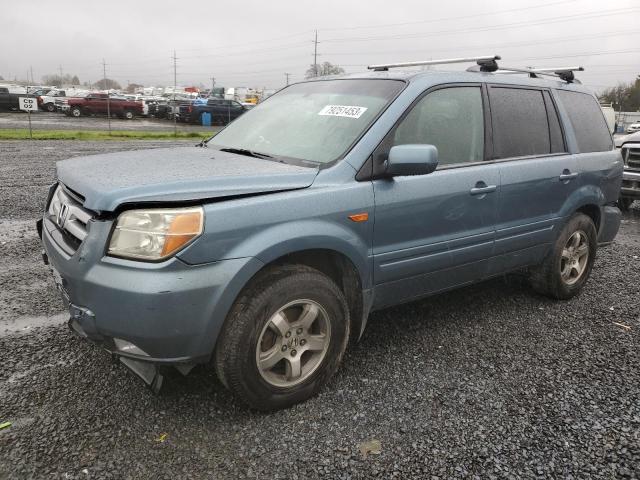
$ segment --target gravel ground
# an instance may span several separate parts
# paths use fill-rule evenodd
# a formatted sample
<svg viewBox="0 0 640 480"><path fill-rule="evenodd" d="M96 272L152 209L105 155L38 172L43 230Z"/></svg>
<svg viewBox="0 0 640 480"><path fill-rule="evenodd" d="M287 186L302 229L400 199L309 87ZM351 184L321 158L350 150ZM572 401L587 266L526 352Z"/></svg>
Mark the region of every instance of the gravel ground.
<svg viewBox="0 0 640 480"><path fill-rule="evenodd" d="M616 243L600 251L591 278L582 295L568 302L555 302L536 295L515 275L373 314L362 342L350 349L336 378L314 399L285 411L268 414L255 413L234 402L208 369L199 366L189 377L171 376L157 397L122 366L114 365L101 349L73 337L62 323L61 307L46 269L40 262L38 243L32 227L53 174L53 161L76 154L157 145L152 143L0 142L0 350L4 364L0 372L0 422L11 421L13 426L0 431L0 478L371 478L640 478L640 273L640 204L626 216ZM380 441L380 453L362 454L361 444L374 440Z"/></svg>
<svg viewBox="0 0 640 480"><path fill-rule="evenodd" d="M38 112L31 115L33 131L40 130L107 130L108 124L106 116L102 117L87 117L73 118L60 113ZM164 119L138 118L131 120L126 120L118 118L112 118L111 125L113 130L165 131L173 131L174 127L173 121ZM0 129L18 129L29 128L28 115L22 112L0 112ZM186 132L191 131L200 132L209 129L214 131L213 127L205 127L198 125L193 125L177 122L178 131Z"/></svg>

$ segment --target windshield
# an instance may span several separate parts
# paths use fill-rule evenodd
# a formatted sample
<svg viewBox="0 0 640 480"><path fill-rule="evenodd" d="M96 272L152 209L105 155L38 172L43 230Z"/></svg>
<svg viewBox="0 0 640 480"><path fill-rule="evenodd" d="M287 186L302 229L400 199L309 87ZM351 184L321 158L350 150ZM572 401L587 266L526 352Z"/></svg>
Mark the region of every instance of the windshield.
<svg viewBox="0 0 640 480"><path fill-rule="evenodd" d="M276 157L290 158L321 163L328 163L341 158L377 116L390 102L404 86L404 82L392 80L363 79L359 80L329 80L296 84L284 89L236 120L209 141L212 147L248 150Z"/></svg>

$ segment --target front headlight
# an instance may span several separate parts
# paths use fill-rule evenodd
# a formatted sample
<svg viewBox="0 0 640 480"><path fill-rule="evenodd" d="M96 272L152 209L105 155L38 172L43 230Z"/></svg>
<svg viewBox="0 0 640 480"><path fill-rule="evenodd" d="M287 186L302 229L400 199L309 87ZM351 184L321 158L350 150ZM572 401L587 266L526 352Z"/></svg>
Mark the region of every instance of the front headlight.
<svg viewBox="0 0 640 480"><path fill-rule="evenodd" d="M61 187L58 185L55 190L53 195L51 198L48 210L49 215L53 218L57 218L60 211L61 205L60 195L61 191Z"/></svg>
<svg viewBox="0 0 640 480"><path fill-rule="evenodd" d="M191 207L187 208L132 210L126 211L119 215L116 226L111 236L108 252L109 255L140 260L154 261L166 258L174 254L199 236L203 232L204 215L202 207Z"/></svg>

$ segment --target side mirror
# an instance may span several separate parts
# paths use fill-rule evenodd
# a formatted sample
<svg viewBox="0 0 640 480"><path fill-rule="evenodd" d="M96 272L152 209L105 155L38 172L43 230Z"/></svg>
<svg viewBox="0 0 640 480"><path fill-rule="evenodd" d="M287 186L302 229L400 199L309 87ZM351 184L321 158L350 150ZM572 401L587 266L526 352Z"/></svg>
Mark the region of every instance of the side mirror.
<svg viewBox="0 0 640 480"><path fill-rule="evenodd" d="M408 176L429 174L435 170L438 164L438 153L437 149L434 145L424 144L407 144L392 147L386 165L385 173L389 176Z"/></svg>

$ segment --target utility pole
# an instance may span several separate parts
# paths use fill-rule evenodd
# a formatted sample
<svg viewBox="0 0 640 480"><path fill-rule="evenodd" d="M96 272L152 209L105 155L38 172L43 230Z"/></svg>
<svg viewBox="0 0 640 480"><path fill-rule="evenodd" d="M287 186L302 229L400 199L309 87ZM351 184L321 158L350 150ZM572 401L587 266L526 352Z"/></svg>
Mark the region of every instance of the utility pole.
<svg viewBox="0 0 640 480"><path fill-rule="evenodd" d="M110 96L108 87L107 83L106 70L106 63L103 57L103 75L104 85L107 92L107 108L108 126L109 136L111 136L111 124L110 119L111 121L110 108Z"/></svg>
<svg viewBox="0 0 640 480"><path fill-rule="evenodd" d="M314 47L314 76L316 77L318 76L317 57L317 53L318 37L317 30L315 30Z"/></svg>
<svg viewBox="0 0 640 480"><path fill-rule="evenodd" d="M34 84L35 84L34 76L33 73L33 69L31 65L30 67L31 79L31 83Z"/></svg>
<svg viewBox="0 0 640 480"><path fill-rule="evenodd" d="M288 87L289 83L289 78L291 74L289 73L284 73L284 74L286 78L286 84Z"/></svg>
<svg viewBox="0 0 640 480"><path fill-rule="evenodd" d="M64 86L63 85L63 70L62 65L59 66L60 74L60 87Z"/></svg>
<svg viewBox="0 0 640 480"><path fill-rule="evenodd" d="M213 90L215 87L215 77L211 77L212 85L211 95L213 95Z"/></svg>
<svg viewBox="0 0 640 480"><path fill-rule="evenodd" d="M174 77L173 100L174 105L173 106L174 131L174 137L177 137L177 127L176 104L176 99L177 77L177 61L176 52L174 49L173 55Z"/></svg>

